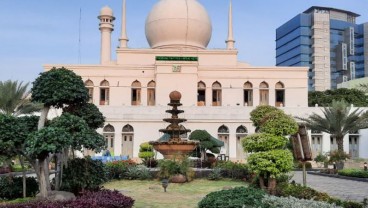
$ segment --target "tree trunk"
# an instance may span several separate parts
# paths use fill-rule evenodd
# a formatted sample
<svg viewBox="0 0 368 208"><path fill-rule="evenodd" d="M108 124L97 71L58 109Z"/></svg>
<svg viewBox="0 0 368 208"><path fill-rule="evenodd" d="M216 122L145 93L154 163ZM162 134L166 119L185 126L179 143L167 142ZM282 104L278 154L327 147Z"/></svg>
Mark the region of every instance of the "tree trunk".
<svg viewBox="0 0 368 208"><path fill-rule="evenodd" d="M336 140L338 148L338 151L344 152L343 143L343 136L336 136Z"/></svg>
<svg viewBox="0 0 368 208"><path fill-rule="evenodd" d="M259 176L259 181L261 189L266 190L267 188L265 185L265 183L264 176L259 175L261 176Z"/></svg>
<svg viewBox="0 0 368 208"><path fill-rule="evenodd" d="M268 193L272 195L275 195L276 193L276 187L277 183L276 178L271 177L269 178L268 179Z"/></svg>
<svg viewBox="0 0 368 208"><path fill-rule="evenodd" d="M44 165L45 176L46 182L46 186L48 191L51 191L50 177L49 162L50 162L49 158L50 157L46 158Z"/></svg>
<svg viewBox="0 0 368 208"><path fill-rule="evenodd" d="M45 169L45 168L47 164L47 159L43 159L45 160L39 160L38 168L39 176L39 182L40 194L42 198L47 198L48 196L48 190L47 183L49 183L47 175L48 170L47 172Z"/></svg>
<svg viewBox="0 0 368 208"><path fill-rule="evenodd" d="M22 168L22 172L23 186L23 198L26 198L26 171L24 165L24 160L23 156L19 155L19 160Z"/></svg>
<svg viewBox="0 0 368 208"><path fill-rule="evenodd" d="M60 190L61 180L62 175L61 174L61 169L63 158L63 154L61 153L57 153L55 156L56 160L55 158L56 162L55 160L56 165L55 180L55 190L59 191Z"/></svg>
<svg viewBox="0 0 368 208"><path fill-rule="evenodd" d="M38 124L38 130L42 129L44 127L47 117L50 107L48 106L44 106L44 108L42 109Z"/></svg>

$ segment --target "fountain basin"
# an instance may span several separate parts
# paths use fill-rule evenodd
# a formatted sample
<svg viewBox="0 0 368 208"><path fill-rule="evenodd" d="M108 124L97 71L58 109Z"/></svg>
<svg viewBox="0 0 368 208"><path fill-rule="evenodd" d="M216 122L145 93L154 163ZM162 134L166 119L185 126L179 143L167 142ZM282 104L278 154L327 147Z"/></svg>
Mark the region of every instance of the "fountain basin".
<svg viewBox="0 0 368 208"><path fill-rule="evenodd" d="M174 141L162 142L156 141L152 141L148 143L152 145L154 149L159 152L163 155L165 159L182 159L192 152L193 152L199 142L195 141Z"/></svg>

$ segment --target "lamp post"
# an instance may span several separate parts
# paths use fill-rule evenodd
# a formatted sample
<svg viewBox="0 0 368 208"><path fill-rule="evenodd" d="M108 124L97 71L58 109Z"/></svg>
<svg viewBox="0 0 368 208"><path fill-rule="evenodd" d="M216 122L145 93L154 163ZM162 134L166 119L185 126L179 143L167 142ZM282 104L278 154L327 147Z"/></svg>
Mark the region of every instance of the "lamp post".
<svg viewBox="0 0 368 208"><path fill-rule="evenodd" d="M169 179L163 179L162 182L162 187L164 188L164 192L166 192L166 188L167 188L169 183Z"/></svg>
<svg viewBox="0 0 368 208"><path fill-rule="evenodd" d="M367 162L364 162L364 171L367 171L368 167L367 166Z"/></svg>

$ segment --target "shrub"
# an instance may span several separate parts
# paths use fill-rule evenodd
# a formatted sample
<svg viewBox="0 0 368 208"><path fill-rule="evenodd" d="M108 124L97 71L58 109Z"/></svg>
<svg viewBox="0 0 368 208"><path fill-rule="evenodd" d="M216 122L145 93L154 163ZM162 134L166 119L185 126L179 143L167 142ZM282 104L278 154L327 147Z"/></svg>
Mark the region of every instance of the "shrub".
<svg viewBox="0 0 368 208"><path fill-rule="evenodd" d="M247 164L233 162L231 161L218 161L215 166L215 168L220 168L222 171L222 176L226 178L239 179L244 179L249 180L251 177L251 172L250 172Z"/></svg>
<svg viewBox="0 0 368 208"><path fill-rule="evenodd" d="M201 200L198 205L199 208L224 208L222 207L231 208L237 208L246 206L253 207L262 207L262 200L265 194L262 190L253 188L237 187L229 190L224 190L210 193Z"/></svg>
<svg viewBox="0 0 368 208"><path fill-rule="evenodd" d="M151 158L153 158L154 157L153 146L151 145L147 142L146 143L142 143L140 146L140 148L139 152L138 157L144 160Z"/></svg>
<svg viewBox="0 0 368 208"><path fill-rule="evenodd" d="M242 140L242 144L244 148L244 149L248 150L252 152L269 151L275 149L281 149L285 148L287 143L288 143L288 139L282 136L272 135L274 134L260 133L256 133L258 134L253 134L246 137Z"/></svg>
<svg viewBox="0 0 368 208"><path fill-rule="evenodd" d="M339 175L353 177L364 178L368 178L368 171L364 171L363 169L342 169L344 170L339 170L338 173Z"/></svg>
<svg viewBox="0 0 368 208"><path fill-rule="evenodd" d="M143 159L142 161L142 165L143 163L146 167L150 168L154 168L158 166L158 161L156 159L152 158L147 158L149 159Z"/></svg>
<svg viewBox="0 0 368 208"><path fill-rule="evenodd" d="M137 166L133 166L128 168L124 176L124 178L131 180L137 180L135 179L144 180L152 178L150 171L145 167L144 166L142 167Z"/></svg>
<svg viewBox="0 0 368 208"><path fill-rule="evenodd" d="M4 177L0 177L0 199L4 199L9 200L19 198L23 196L23 181L22 177L6 176L2 176ZM27 177L26 180L26 196L31 197L35 196L39 189L38 188L38 184L35 177Z"/></svg>
<svg viewBox="0 0 368 208"><path fill-rule="evenodd" d="M281 196L286 197L291 196L300 199L312 199L318 201L327 201L331 198L328 194L320 192L308 187L305 187L299 184L292 184L282 183L277 186L276 193L277 196Z"/></svg>
<svg viewBox="0 0 368 208"><path fill-rule="evenodd" d="M125 175L128 170L129 166L130 167L136 166L136 164L133 160L129 159L130 160L115 161L106 163L105 167L107 175L107 177L109 180L114 179L120 179L124 178Z"/></svg>
<svg viewBox="0 0 368 208"><path fill-rule="evenodd" d="M46 200L38 201L32 201L24 203L14 204L10 205L6 205L3 207L10 208L25 208L23 207L30 208L87 208L85 207L92 208L131 208L134 204L134 200L131 198L123 195L119 192L115 190L116 191L106 190L102 190L97 192L84 192L82 196L78 197L76 200L62 201L44 201Z"/></svg>
<svg viewBox="0 0 368 208"><path fill-rule="evenodd" d="M68 161L68 166L63 172L62 178L63 180L61 190L72 192L77 195L82 191L87 190L97 190L100 188L101 184L107 181L104 165L101 161L97 160L93 160L87 157L88 158L79 158L73 159Z"/></svg>
<svg viewBox="0 0 368 208"><path fill-rule="evenodd" d="M212 173L209 174L208 179L211 180L220 180L222 177L222 172L221 168L214 168L212 172Z"/></svg>
<svg viewBox="0 0 368 208"><path fill-rule="evenodd" d="M191 160L191 167L196 168L211 168L213 163L212 161L199 159L194 159L196 160Z"/></svg>
<svg viewBox="0 0 368 208"><path fill-rule="evenodd" d="M328 157L326 155L320 154L316 156L314 160L316 162L327 162L328 161Z"/></svg>
<svg viewBox="0 0 368 208"><path fill-rule="evenodd" d="M174 175L179 174L181 174L187 177L188 180L191 180L191 177L195 177L194 176L192 169L190 167L190 162L188 159L184 159L180 161L170 160L163 159L165 160L159 160L159 166L160 170L158 174L159 178L162 179L167 179Z"/></svg>
<svg viewBox="0 0 368 208"><path fill-rule="evenodd" d="M263 198L263 203L262 207L268 207L297 208L334 208L337 206L324 202L320 202L311 200L299 199L292 197L284 197L268 196L268 195Z"/></svg>
<svg viewBox="0 0 368 208"><path fill-rule="evenodd" d="M350 155L344 152L345 151L341 151L335 150L337 151L330 152L329 157L330 155L330 160L328 161L333 162L337 162L345 160L350 158Z"/></svg>

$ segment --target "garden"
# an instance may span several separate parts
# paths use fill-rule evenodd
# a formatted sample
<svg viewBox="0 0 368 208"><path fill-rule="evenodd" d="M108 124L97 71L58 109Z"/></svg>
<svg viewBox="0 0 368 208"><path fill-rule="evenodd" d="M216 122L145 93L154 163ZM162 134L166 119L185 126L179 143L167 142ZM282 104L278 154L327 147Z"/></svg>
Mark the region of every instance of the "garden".
<svg viewBox="0 0 368 208"><path fill-rule="evenodd" d="M251 112L251 119L258 132L242 139L243 150L250 153L246 164L228 161L217 160L214 154L219 152L219 148L222 144L214 139L206 130L194 130L188 140L194 140L201 144L187 157L157 160L154 156L153 147L148 143L141 144L139 156L142 162L138 163L132 160L121 160L104 162L89 157L77 158L74 153L86 149L99 152L105 148L105 139L95 130L103 126L105 120L98 108L88 102L88 93L81 78L65 68L55 68L42 74L35 81L31 90L33 102L43 103L32 106L34 111L41 110L41 116L18 116L27 112L16 113L20 109L19 102L8 111L2 110L0 116L0 146L1 154L7 161L17 158L20 164L17 168L22 171L21 177L10 174L0 177L0 207L18 208L23 207L36 208L77 208L88 207L92 208L169 207L229 208L242 207L258 207L262 208L281 207L287 208L306 207L333 207L362 208L368 205L364 202L344 201L293 182L290 175L295 161L289 143L288 136L294 134L299 130L296 120L278 108L267 106L259 106ZM46 119L50 108L60 108L63 112L60 116L50 120ZM27 177L28 163L36 177ZM50 163L54 166L55 176L50 180ZM364 174L346 171L346 174L362 176ZM4 90L1 82L0 89L2 94L12 89ZM16 84L14 90L19 89Z"/></svg>

